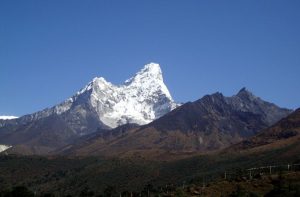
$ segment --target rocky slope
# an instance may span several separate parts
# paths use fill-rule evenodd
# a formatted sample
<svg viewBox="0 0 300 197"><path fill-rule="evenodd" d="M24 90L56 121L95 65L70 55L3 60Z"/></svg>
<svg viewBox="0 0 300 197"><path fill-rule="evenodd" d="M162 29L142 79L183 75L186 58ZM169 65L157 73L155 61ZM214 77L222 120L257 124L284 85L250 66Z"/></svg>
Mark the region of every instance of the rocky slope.
<svg viewBox="0 0 300 197"><path fill-rule="evenodd" d="M208 95L194 102L187 103L179 107L162 117L145 126L121 129L122 132L118 129L107 131L92 137L85 143L80 145L76 144L66 147L62 152L66 154L85 155L109 155L124 156L141 155L145 157L154 157L163 155L168 157L173 154L189 154L198 153L222 149L256 134L261 130L267 127L291 113L291 110L281 108L271 103L264 101L244 88L235 95L231 97L226 97L219 93Z"/></svg>
<svg viewBox="0 0 300 197"><path fill-rule="evenodd" d="M251 149L256 148L256 149L261 148L272 149L277 148L281 146L291 145L295 143L300 143L300 108L296 110L291 114L285 118L282 119L270 127L267 128L263 130L258 134L237 144L232 146L227 150L234 150L239 151Z"/></svg>

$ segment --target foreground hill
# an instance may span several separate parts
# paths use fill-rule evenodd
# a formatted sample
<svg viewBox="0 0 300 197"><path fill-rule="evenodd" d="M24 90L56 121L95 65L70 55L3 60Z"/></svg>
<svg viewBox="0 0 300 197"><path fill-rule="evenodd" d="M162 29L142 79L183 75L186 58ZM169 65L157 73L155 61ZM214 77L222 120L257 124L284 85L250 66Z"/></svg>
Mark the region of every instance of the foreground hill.
<svg viewBox="0 0 300 197"><path fill-rule="evenodd" d="M253 152L217 153L204 155L173 161L153 161L145 160L135 157L123 159L111 159L100 157L53 157L23 156L4 155L0 156L0 191L21 185L25 186L39 195L45 195L51 193L57 196L81 196L88 193L92 196L105 195L112 192L114 196L119 196L121 192L125 194L129 192L129 197L131 192L139 196L139 192L146 192L145 197L149 189L153 193L165 192L170 193L176 188L180 188L184 185L191 187L191 191L183 190L188 194L195 194L200 191L199 187L193 189L193 185L203 187L203 182L209 187L203 192L211 192L219 197L222 190L212 186L217 185L221 187L226 187L226 192L230 193L236 189L236 185L240 183L242 182L238 179L233 178L241 173L249 176L248 168L273 165L283 165L287 170L287 164L300 163L299 140L297 143L271 149ZM209 184L219 180L224 180L224 173L227 172L227 177L231 177L239 183L228 181L224 183ZM250 184L250 188L252 192L259 191L263 188L254 183L250 183L246 180L245 184ZM272 190L272 186L263 189L267 192ZM269 184L269 181L265 182L262 180L260 185ZM272 172L277 173L273 168Z"/></svg>
<svg viewBox="0 0 300 197"><path fill-rule="evenodd" d="M218 150L239 142L254 135L291 113L291 110L281 108L271 103L264 101L244 88L235 95L231 97L226 97L219 93L208 95L194 102L187 103L181 106L162 117L145 126L126 126L107 131L103 131L93 134L88 138L84 138L77 143L64 147L58 153L84 156L91 155L118 156L125 157L139 155L146 158L167 158L184 156Z"/></svg>

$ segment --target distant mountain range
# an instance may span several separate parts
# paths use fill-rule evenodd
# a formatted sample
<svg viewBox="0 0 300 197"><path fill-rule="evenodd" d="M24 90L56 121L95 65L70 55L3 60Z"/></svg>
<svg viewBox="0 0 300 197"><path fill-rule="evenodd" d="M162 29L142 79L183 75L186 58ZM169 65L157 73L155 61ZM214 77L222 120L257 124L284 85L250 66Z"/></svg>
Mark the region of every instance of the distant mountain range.
<svg viewBox="0 0 300 197"><path fill-rule="evenodd" d="M15 119L9 120L0 120L0 144L13 146L5 151L10 153L33 154L56 154L79 155L131 156L138 155L151 158L174 155L183 155L203 153L222 149L258 134L262 130L267 128L290 114L292 110L281 108L271 103L264 101L250 92L245 88L241 89L237 94L231 97L226 97L219 93L205 96L199 100L181 105L175 103L163 81L161 69L158 64L151 63L147 65L133 77L121 85L117 86L108 82L103 78L95 78L85 87L79 91L72 97L57 106Z"/></svg>
<svg viewBox="0 0 300 197"><path fill-rule="evenodd" d="M179 107L158 119L144 126L130 125L120 127L112 130L100 131L84 138L75 144L64 147L61 151L66 154L82 155L130 156L137 155L141 155L145 157L162 156L167 157L171 155L204 153L208 151L212 151L219 150L241 141L255 135L260 131L268 127L292 112L291 110L280 108L273 104L264 101L244 88L235 95L231 97L226 97L219 93L208 95L194 102L187 103Z"/></svg>

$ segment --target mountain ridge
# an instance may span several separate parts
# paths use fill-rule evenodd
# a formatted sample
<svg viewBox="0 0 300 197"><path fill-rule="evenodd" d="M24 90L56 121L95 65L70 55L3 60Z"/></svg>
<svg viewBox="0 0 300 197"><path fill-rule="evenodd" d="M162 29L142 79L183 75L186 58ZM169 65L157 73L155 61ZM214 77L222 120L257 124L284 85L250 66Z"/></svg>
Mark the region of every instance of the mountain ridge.
<svg viewBox="0 0 300 197"><path fill-rule="evenodd" d="M182 105L175 103L163 81L162 71L159 64L150 63L121 85L115 85L107 81L102 77L96 77L73 96L56 106L12 120L0 120L0 144L13 145L8 151L25 154L31 154L68 153L76 155L108 155L121 156L142 155L148 157L172 154L201 153L223 149L250 137L256 134L292 112L291 110L279 107L272 103L267 102L256 96L244 87L235 95L228 97L219 92L205 96L193 102L188 102Z"/></svg>
<svg viewBox="0 0 300 197"><path fill-rule="evenodd" d="M261 132L254 136L248 139L241 141L242 142L236 144L231 147L229 147L228 151L232 150L236 150L240 151L263 147L266 148L273 148L279 146L285 146L283 145L294 143L294 141L299 142L300 138L300 107L293 112L286 117L285 117L271 126L261 131Z"/></svg>
<svg viewBox="0 0 300 197"><path fill-rule="evenodd" d="M291 113L291 110L280 108L272 103L266 102L255 96L251 93L244 90L231 97L226 97L222 94L217 92L211 95L207 95L196 101L186 103L170 112L158 119L146 125L136 128L123 129L122 132L115 130L108 131L103 135L99 134L94 137L89 139L84 146L76 147L76 144L67 147L61 153L84 156L85 155L112 155L124 157L135 155L152 158L155 157L160 158L171 155L194 154L203 153L222 149L256 134L263 129L275 122ZM247 98L240 95L245 93Z"/></svg>
<svg viewBox="0 0 300 197"><path fill-rule="evenodd" d="M146 124L161 116L177 107L179 104L175 103L169 91L164 83L161 69L159 64L151 63L146 65L132 77L128 79L121 85L115 85L107 81L102 77L96 77L83 88L80 90L73 96L67 99L61 103L49 108L30 114L18 118L17 121L10 121L12 124L20 122L22 124L55 114L59 115L69 111L72 106L75 105L80 104L80 102L90 102L91 107L93 107L99 117L99 121L108 127L114 128L123 124L131 123ZM103 114L103 110L109 110L109 115ZM149 107L141 106L143 102L151 106ZM114 110L108 108L119 104ZM141 117L132 117L131 113ZM135 97L140 97L137 102ZM0 127L4 125L4 123L0 123ZM143 111L147 111L144 114ZM115 122L114 119L118 119ZM134 109L139 107L139 109ZM135 110L130 110L132 108Z"/></svg>
<svg viewBox="0 0 300 197"><path fill-rule="evenodd" d="M53 142L56 147L49 147L49 150L65 145L77 137L89 134L101 129L111 129L127 123L146 124L157 118L162 116L178 106L174 101L169 91L164 83L161 69L159 64L151 63L145 66L131 78L127 80L121 85L114 85L106 80L102 77L97 77L80 90L73 96L59 104L49 108L11 120L0 120L0 139L1 143L15 145L20 143L29 145L33 142L27 136L34 138L39 138L43 137L43 133L55 129L50 138L58 138L59 144ZM33 146L43 146L37 139ZM57 123L57 125L51 125L51 120Z"/></svg>

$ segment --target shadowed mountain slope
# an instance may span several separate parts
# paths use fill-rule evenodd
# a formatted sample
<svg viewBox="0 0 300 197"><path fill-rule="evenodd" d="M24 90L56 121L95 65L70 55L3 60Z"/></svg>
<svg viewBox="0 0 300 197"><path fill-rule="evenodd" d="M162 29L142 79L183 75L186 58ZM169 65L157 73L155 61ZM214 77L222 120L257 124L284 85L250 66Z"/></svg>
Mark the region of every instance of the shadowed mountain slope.
<svg viewBox="0 0 300 197"><path fill-rule="evenodd" d="M231 150L240 150L238 151L245 150L254 148L258 149L259 148L266 148L271 149L282 146L289 145L296 142L300 143L300 108L296 110L291 114L285 118L282 119L275 124L268 128L263 130L258 134L235 145L234 145L228 149Z"/></svg>
<svg viewBox="0 0 300 197"><path fill-rule="evenodd" d="M185 155L217 150L224 148L241 141L256 134L261 130L267 127L291 113L291 110L280 108L273 104L263 101L244 88L235 95L231 97L226 97L219 93L208 95L194 102L187 103L179 107L160 118L147 125L136 128L123 129L121 133L115 130L109 131L104 135L100 135L96 136L83 146L78 146L75 144L64 149L63 153L67 154L82 155L130 156L135 155L139 155L151 158L155 157L172 156Z"/></svg>

